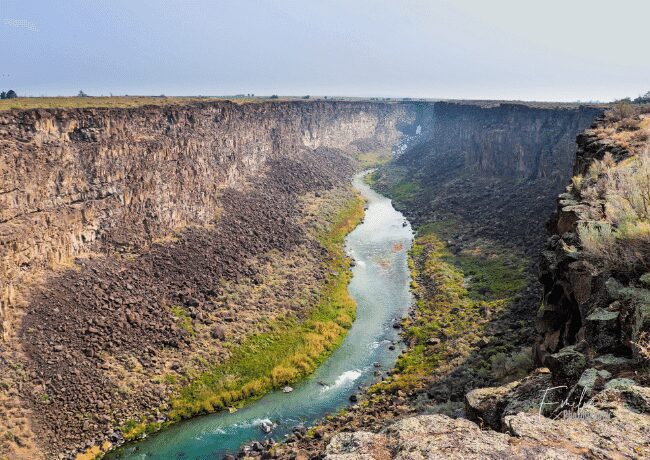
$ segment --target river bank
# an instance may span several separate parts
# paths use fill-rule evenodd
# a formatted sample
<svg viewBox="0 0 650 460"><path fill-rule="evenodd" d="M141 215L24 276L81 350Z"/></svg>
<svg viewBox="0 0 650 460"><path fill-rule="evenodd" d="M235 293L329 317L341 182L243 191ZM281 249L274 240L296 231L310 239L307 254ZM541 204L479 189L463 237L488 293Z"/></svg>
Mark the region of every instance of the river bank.
<svg viewBox="0 0 650 460"><path fill-rule="evenodd" d="M367 201L364 221L345 238L345 253L354 260L351 279L346 289L357 304L356 319L340 347L309 377L294 387L292 393L273 392L233 413L221 413L192 419L172 426L160 434L151 436L143 442L117 450L109 458L166 458L179 455L220 455L237 452L241 444L255 439L264 442L281 439L297 426L303 426L306 432L309 424L346 406L360 386L371 384L383 371L390 368L400 352L397 330L392 326L410 307L409 272L406 260L406 252L410 246L411 232L402 215L392 208L389 200L374 192L364 184L360 173L355 178L354 185Z"/></svg>

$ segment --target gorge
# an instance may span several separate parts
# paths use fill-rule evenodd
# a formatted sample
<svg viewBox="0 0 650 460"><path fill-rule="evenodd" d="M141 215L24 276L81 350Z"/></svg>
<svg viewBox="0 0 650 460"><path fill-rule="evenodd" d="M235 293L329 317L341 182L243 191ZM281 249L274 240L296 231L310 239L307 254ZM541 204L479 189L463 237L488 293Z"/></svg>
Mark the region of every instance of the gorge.
<svg viewBox="0 0 650 460"><path fill-rule="evenodd" d="M305 381L298 384L288 393L279 390L233 413L224 412L178 424L146 441L117 451L115 458L169 458L182 456L195 457L208 454L217 457L237 453L242 444L255 440L267 442L271 439L279 440L298 426L307 427L328 414L342 409L358 392L358 386L371 384L377 372L391 368L400 350L395 344L399 342L398 331L392 327L394 321L406 313L410 307L409 274L406 255L413 233L401 214L393 209L389 200L372 191L363 181L364 173L355 175L354 185L368 203L364 219L346 238L346 250L354 262L353 275L348 288L357 306L356 318L339 349Z"/></svg>
<svg viewBox="0 0 650 460"><path fill-rule="evenodd" d="M642 378L630 374L641 358L631 345L647 327L647 290L638 274L626 277L595 269L598 263L575 258L577 224L593 220L574 182L573 196L562 196L559 211L548 227L557 235L546 243L545 223L553 213L555 199L578 173L588 177L590 165L611 151L619 162L634 157L645 141L637 139L623 148L618 131L608 132L602 106L488 102L346 101L328 100L237 103L207 100L121 108L16 109L0 111L0 283L1 363L0 427L7 435L0 445L0 458L90 458L188 417L221 412L174 426L209 424L210 419L244 416L266 400L282 406L285 395L309 407L309 392L319 388L318 377L341 362L336 356L357 347L355 328L372 323L382 356L364 355L363 369L378 361L376 383L355 393L353 406L324 420L320 417L345 405L348 392L311 415L304 430L278 429L278 435L291 432L284 443L247 446L245 455L270 458L428 458L444 442L479 449L465 455L557 456L577 459L581 453L535 432L527 414L537 410L539 386L574 383L593 367L594 380L632 380L621 392L646 419L649 398ZM394 276L389 256L375 258L373 267L405 290L369 316L355 284L364 261L362 246L391 225L397 225L385 246L406 265L410 228L397 212L373 229L378 195L356 180L369 205L363 225L363 200L350 184L356 171L376 166L365 181L392 200L417 231L408 256L413 304L405 313L408 276ZM473 433L475 446L465 438L445 438L444 429ZM615 299L604 299L609 278L620 284ZM351 270L343 245L347 234L357 266ZM596 307L604 322L582 328ZM595 360L610 355L606 379ZM599 119L581 138L577 163L575 137ZM406 348L380 340L395 340L399 328ZM617 300L617 316L601 313ZM232 451L214 446L192 454ZM537 280L538 256L543 250L541 283ZM373 384L371 368L358 383ZM525 440L507 448L507 435ZM296 386L293 394L276 393L287 385ZM629 451L647 447L642 437ZM640 129L647 129L646 117L640 115Z"/></svg>

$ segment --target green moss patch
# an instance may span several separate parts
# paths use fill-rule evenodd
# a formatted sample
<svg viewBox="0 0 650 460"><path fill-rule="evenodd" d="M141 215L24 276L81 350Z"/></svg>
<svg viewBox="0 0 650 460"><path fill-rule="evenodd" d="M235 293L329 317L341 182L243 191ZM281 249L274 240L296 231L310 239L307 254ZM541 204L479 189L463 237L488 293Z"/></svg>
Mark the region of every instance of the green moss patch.
<svg viewBox="0 0 650 460"><path fill-rule="evenodd" d="M368 152L360 153L355 156L357 166L359 170L363 170L371 168L374 168L387 163L392 159L392 153L390 149L385 149L381 150L375 150Z"/></svg>
<svg viewBox="0 0 650 460"><path fill-rule="evenodd" d="M189 314L183 307L179 306L174 306L169 309L176 318L177 318L179 327L180 327L189 333L193 336L196 335L192 324L192 320Z"/></svg>

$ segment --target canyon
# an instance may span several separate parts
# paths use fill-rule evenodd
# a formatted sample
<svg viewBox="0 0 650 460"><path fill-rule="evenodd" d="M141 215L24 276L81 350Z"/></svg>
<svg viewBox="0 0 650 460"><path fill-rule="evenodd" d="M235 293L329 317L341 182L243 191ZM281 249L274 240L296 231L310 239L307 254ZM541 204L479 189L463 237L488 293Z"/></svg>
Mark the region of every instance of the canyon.
<svg viewBox="0 0 650 460"><path fill-rule="evenodd" d="M397 323L406 346L393 369L378 374L378 382L358 392L350 409L290 435L282 445L247 446L241 455L271 458L447 458L453 450L466 458L555 456L559 458L612 457L617 445L629 458L642 454L649 401L646 378L635 374L643 359L635 345L647 328L647 287L641 273L625 274L602 267L596 259L576 256L579 223L593 220L598 203L575 190L560 195L574 175L588 176L590 166L610 152L618 163L640 154L645 140L621 141L619 126L602 116L604 107L491 102L321 101L266 102L193 101L182 104L116 108L67 108L0 111L0 304L2 384L0 388L0 429L7 434L0 445L0 458L90 458L184 418L236 407L306 377L338 346L354 318L354 306L346 294L350 262L342 251L343 237L361 221L364 205L349 183L355 171L373 166L366 180L410 220L416 232L410 259L414 304L408 315ZM577 420L562 423L536 416L542 390L564 384L563 399L574 399L592 376L594 394L609 385L595 405L621 422L617 431L606 423ZM304 355L288 351L287 343L303 344L305 335L313 340ZM547 241L545 227L560 194L559 208L547 225L554 236ZM252 359L267 374L247 374ZM571 424L571 433L590 432L589 436L560 435ZM593 446L606 437L614 440L599 450ZM647 130L642 114L639 127L627 131ZM617 441L625 429L632 439Z"/></svg>
<svg viewBox="0 0 650 460"><path fill-rule="evenodd" d="M423 148L417 156L405 155L377 172L372 182L395 199L396 206L421 224L411 253L417 310L405 324L405 339L410 345L391 376L371 388L357 406L318 427L316 439L292 439L279 458L317 457L330 459L401 458L647 458L650 451L648 405L648 335L647 233L636 229L647 224L643 196L648 196L648 108L615 107L578 135L569 181L546 182L545 187L561 191L555 203L547 204L549 239L519 233L514 224L524 221L528 232L540 231L546 218L532 213L514 216L512 212L536 202L522 200L526 193L514 196L493 194L493 207L481 206L486 180L479 177L454 187L466 164L458 159L455 173L428 186L420 170L422 153L438 154L437 147ZM500 234L485 230L486 219L494 208L508 210L507 230ZM451 208L446 205L446 188L463 192ZM440 157L428 166L435 171L448 169ZM433 196L434 204L428 214L423 211ZM534 325L520 318L536 318ZM420 164L408 171L409 164Z"/></svg>

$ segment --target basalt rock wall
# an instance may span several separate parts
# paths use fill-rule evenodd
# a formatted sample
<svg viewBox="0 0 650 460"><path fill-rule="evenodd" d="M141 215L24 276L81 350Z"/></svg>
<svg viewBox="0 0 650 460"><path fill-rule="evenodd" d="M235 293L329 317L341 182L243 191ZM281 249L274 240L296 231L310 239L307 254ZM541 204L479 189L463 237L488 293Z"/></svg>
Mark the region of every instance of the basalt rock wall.
<svg viewBox="0 0 650 460"><path fill-rule="evenodd" d="M616 170L617 165L632 164L648 151L648 143L637 140L643 138L633 133L630 140L623 140L629 133L617 127L615 123L605 118L599 120L589 129L580 134L577 139L578 147L573 170L575 179L557 199L557 207L548 223L551 234L540 257L540 279L544 287L543 304L537 316L538 337L535 350L539 364L547 364L565 348L574 347L596 362L614 360L618 363L617 371L634 365L634 361L628 361L638 350L635 346L642 334L650 329L650 296L649 285L643 276L647 266L647 260L635 266L626 262L624 250L615 253L617 241L608 244L613 256L591 250L582 238L581 231L588 225L611 225L609 196L614 192L612 184L619 180L619 187L625 187L624 196L631 196L648 183L622 183L621 172ZM639 254L644 252L643 240L639 240ZM620 240L632 248L636 241ZM619 206L623 209L625 200Z"/></svg>
<svg viewBox="0 0 650 460"><path fill-rule="evenodd" d="M601 110L593 107L536 107L524 104L504 103L494 106L439 102L432 106L432 125L427 131L427 141L412 149L398 163L406 166L417 165L424 167L431 174L459 167L480 175L526 179L550 177L565 181L572 168L576 134L590 125ZM447 161L441 165L432 160L443 158Z"/></svg>
<svg viewBox="0 0 650 460"><path fill-rule="evenodd" d="M418 225L450 217L459 218L471 224L484 236L508 242L522 247L533 257L545 240L544 222L553 209L553 199L570 179L575 153L575 138L578 133L587 128L603 110L596 107L574 106L535 106L528 104L505 103L493 104L438 102L420 110L420 119L425 120L421 134L398 160L384 168L378 187L395 199L398 208L407 214L413 224Z"/></svg>
<svg viewBox="0 0 650 460"><path fill-rule="evenodd" d="M239 105L227 102L208 102L182 106L143 107L124 109L61 109L0 112L0 331L6 337L10 329L11 308L20 300L20 288L31 274L66 263L74 257L88 252L129 251L148 244L180 227L209 223L219 213L221 189L240 187L268 168L271 160L291 157L301 150L322 148L363 149L369 138L372 146L391 146L398 138L397 123L408 123L413 117L408 105L341 102L287 102Z"/></svg>

